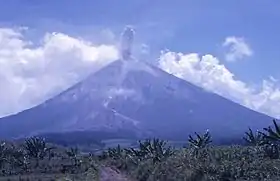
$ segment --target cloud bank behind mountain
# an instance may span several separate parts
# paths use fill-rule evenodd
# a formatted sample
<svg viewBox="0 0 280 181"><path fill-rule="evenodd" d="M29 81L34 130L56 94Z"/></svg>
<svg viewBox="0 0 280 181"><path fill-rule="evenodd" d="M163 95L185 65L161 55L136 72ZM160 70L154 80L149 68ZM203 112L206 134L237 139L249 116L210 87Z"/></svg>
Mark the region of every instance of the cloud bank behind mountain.
<svg viewBox="0 0 280 181"><path fill-rule="evenodd" d="M0 117L15 113L39 104L69 87L85 77L90 73L98 70L107 64L116 60L119 58L117 45L113 44L95 44L79 37L73 37L63 33L55 32L47 33L42 37L39 45L35 45L33 41L24 37L24 31L28 31L28 29L0 28ZM166 51L160 55L158 62L159 67L172 74L213 92L253 109L275 117L280 117L280 99L280 90L278 86L278 81L272 77L267 80L262 80L262 85L257 89L242 81L235 78L234 73L227 69L218 58L211 54L200 56L196 53L182 53Z"/></svg>

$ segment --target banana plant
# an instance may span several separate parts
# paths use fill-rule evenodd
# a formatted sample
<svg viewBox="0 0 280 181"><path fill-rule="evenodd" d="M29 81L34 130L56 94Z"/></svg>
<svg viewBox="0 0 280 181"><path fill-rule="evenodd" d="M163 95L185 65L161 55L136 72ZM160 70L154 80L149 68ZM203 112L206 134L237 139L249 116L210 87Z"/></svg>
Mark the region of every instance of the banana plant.
<svg viewBox="0 0 280 181"><path fill-rule="evenodd" d="M75 148L70 148L70 150L66 150L65 152L67 156L71 159L72 165L76 166L80 166L81 161L79 157L79 150L76 146Z"/></svg>
<svg viewBox="0 0 280 181"><path fill-rule="evenodd" d="M20 168L24 171L26 171L28 169L29 163L30 165L29 159L27 154L25 154L25 150L21 148L16 147L14 144L10 144L12 145L8 148L9 156L9 162L12 166L12 168Z"/></svg>
<svg viewBox="0 0 280 181"><path fill-rule="evenodd" d="M6 144L7 143L3 142L1 143L0 144L0 168L2 168L4 164L7 160L7 149Z"/></svg>
<svg viewBox="0 0 280 181"><path fill-rule="evenodd" d="M139 150L134 148L126 148L125 151L128 158L129 159L136 165L141 161L143 160L143 156Z"/></svg>
<svg viewBox="0 0 280 181"><path fill-rule="evenodd" d="M261 146L266 144L267 142L262 133L258 131L255 132L257 133L253 133L252 129L250 127L249 129L246 133L245 131L245 136L243 138L246 142L248 144L252 146Z"/></svg>
<svg viewBox="0 0 280 181"><path fill-rule="evenodd" d="M126 153L126 150L121 148L119 144L116 148L109 148L107 152L108 156L111 158L115 159L119 159L124 157Z"/></svg>
<svg viewBox="0 0 280 181"><path fill-rule="evenodd" d="M39 166L39 161L44 159L50 149L53 149L53 147L47 147L47 145L44 139L42 138L36 137L33 137L26 139L24 145L25 150L28 156L36 160L36 165L34 166Z"/></svg>
<svg viewBox="0 0 280 181"><path fill-rule="evenodd" d="M203 135L203 136L200 135L196 132L195 131L196 139L194 139L190 134L189 136L189 140L188 138L189 145L193 148L197 149L201 149L206 147L212 142L211 137L209 130L207 130Z"/></svg>
<svg viewBox="0 0 280 181"><path fill-rule="evenodd" d="M163 140L157 139L154 138L153 140L149 139L147 139L143 141L139 141L139 147L138 156L143 158L144 159L152 159L154 163L159 162L168 157L174 154L174 152L171 147L167 147L167 142Z"/></svg>
<svg viewBox="0 0 280 181"><path fill-rule="evenodd" d="M273 128L272 129L270 125L268 128L264 128L263 130L267 133L263 133L264 138L271 142L278 143L280 142L280 129L277 123L276 122L275 118L273 121L274 127L274 131Z"/></svg>

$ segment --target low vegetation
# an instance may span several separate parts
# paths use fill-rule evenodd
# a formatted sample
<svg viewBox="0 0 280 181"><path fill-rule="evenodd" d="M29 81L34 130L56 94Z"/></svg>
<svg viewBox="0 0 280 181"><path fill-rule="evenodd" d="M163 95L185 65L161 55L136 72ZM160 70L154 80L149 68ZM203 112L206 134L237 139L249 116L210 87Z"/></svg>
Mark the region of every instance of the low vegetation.
<svg viewBox="0 0 280 181"><path fill-rule="evenodd" d="M102 180L102 176L108 171L112 172L116 170L121 174L125 175L126 180L151 181L227 181L237 180L242 181L248 180L273 181L280 180L280 129L275 120L273 120L274 127L263 128L263 131L253 131L250 127L243 137L248 146L231 145L233 146L211 146L212 138L209 130L202 134L194 133L194 135L190 135L186 147L178 149L168 146L167 142L159 139L151 139L141 140L136 148L122 148L120 145L115 148L111 148L104 150L102 154L85 153L81 153L77 147L68 148L47 143L42 137L34 137L28 138L23 142L18 143L4 142L0 142L0 180ZM111 178L112 181L117 178Z"/></svg>

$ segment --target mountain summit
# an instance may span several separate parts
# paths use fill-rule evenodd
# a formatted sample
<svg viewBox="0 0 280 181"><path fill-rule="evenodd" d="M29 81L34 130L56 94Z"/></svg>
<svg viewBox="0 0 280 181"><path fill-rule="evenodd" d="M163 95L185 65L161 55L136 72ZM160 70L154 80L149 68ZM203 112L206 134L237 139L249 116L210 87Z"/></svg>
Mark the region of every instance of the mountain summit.
<svg viewBox="0 0 280 181"><path fill-rule="evenodd" d="M190 83L173 76L154 66L147 63L137 61L131 58L131 48L133 35L132 31L127 30L128 37L123 39L122 59L115 61L97 72L90 75L82 81L42 104L30 109L17 114L0 119L0 137L7 138L13 138L49 132L90 131L127 131L131 132L139 137L152 136L168 139L186 139L189 134L195 131L200 132L209 129L211 133L214 137L232 138L236 136L242 136L249 126L253 129L261 129L269 124L272 118L244 107L213 93L207 91Z"/></svg>

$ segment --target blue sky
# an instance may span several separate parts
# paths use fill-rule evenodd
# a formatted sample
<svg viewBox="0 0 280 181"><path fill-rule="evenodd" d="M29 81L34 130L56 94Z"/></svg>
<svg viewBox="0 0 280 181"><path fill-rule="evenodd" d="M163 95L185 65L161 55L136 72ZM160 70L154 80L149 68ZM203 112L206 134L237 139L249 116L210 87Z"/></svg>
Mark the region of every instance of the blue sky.
<svg viewBox="0 0 280 181"><path fill-rule="evenodd" d="M176 52L182 52L183 54L196 53L201 56L210 54L219 59L219 63L236 76L235 78L252 87L258 87L271 76L276 79L280 79L280 54L278 42L280 42L280 1L274 0L247 1L241 0L228 1L222 0L213 0L209 1L201 0L178 0L174 1L154 0L56 0L41 1L31 0L10 0L8 1L0 0L0 27L13 29L22 26L30 28L23 35L24 39L34 42L40 42L47 32L59 32L71 37L81 37L91 42L96 42L108 44L112 43L110 39L106 39L100 32L107 30L114 35L118 35L122 31L124 26L128 24L133 25L137 31L136 42L139 44L147 44L150 49L150 58L159 57L160 50L167 49ZM233 37L241 41L249 47L250 53L243 52L243 57L236 61L227 61L226 56L230 47L223 45L228 37Z"/></svg>
<svg viewBox="0 0 280 181"><path fill-rule="evenodd" d="M280 2L276 0L266 1L251 1L237 0L233 1L215 0L211 1L197 0L188 0L168 1L156 0L152 1L148 0L118 0L114 1L108 0L83 0L79 1L71 0L28 1L20 0L10 0L1 3L0 10L0 24L12 26L19 25L27 26L42 31L61 31L73 34L78 33L83 36L90 36L90 29L96 29L109 28L115 32L121 31L124 25L129 24L135 25L140 39L148 44L157 51L163 48L167 48L176 51L206 53L211 53L221 57L223 53L220 45L226 36L233 36L244 37L254 51L254 55L245 61L241 61L237 63L230 63L226 66L243 80L251 82L258 81L270 75L280 78L280 71L277 70L280 65L280 53L277 44L280 40L280 23L276 23L280 21Z"/></svg>

